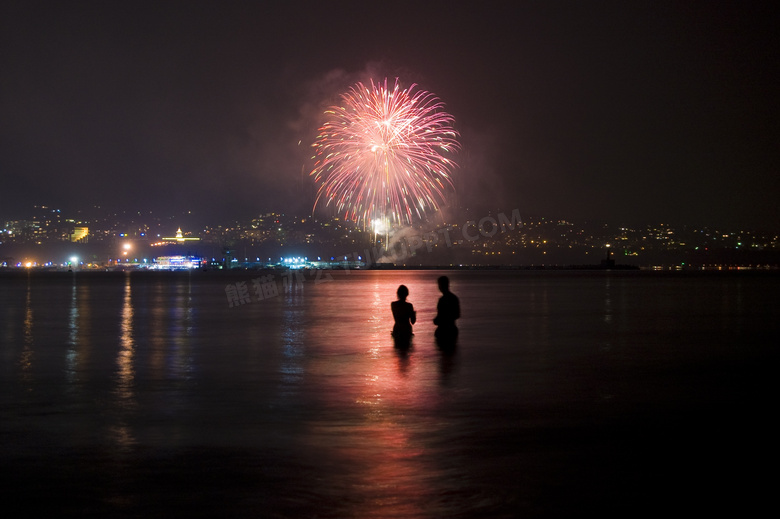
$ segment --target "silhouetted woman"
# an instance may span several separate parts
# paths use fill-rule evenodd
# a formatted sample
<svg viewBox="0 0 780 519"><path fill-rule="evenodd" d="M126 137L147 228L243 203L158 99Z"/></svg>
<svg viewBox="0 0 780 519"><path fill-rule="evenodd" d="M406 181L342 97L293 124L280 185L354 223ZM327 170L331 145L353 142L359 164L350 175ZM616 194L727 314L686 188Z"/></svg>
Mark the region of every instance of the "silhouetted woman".
<svg viewBox="0 0 780 519"><path fill-rule="evenodd" d="M392 335L398 340L409 340L413 334L412 331L412 326L416 321L416 313L412 304L406 301L409 293L408 289L405 285L400 285L397 291L398 300L391 303L391 308L395 323L393 329Z"/></svg>

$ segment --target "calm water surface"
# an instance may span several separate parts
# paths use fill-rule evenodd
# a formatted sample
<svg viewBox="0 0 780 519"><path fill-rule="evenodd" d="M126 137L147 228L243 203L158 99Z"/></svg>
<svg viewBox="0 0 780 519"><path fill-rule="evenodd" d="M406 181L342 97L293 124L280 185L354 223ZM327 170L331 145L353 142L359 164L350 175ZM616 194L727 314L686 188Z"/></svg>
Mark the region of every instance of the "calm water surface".
<svg viewBox="0 0 780 519"><path fill-rule="evenodd" d="M569 517L589 512L624 517L720 511L751 512L772 495L762 467L775 450L770 438L774 399L770 397L780 336L777 275L683 274L636 272L447 272L462 305L461 334L455 351L440 351L433 340L437 271L365 271L289 277L280 273L93 273L0 275L0 451L3 517ZM392 346L390 304L400 283L406 284L419 317L410 351L400 351ZM231 306L228 291L246 285L248 298ZM258 301L256 286L267 291Z"/></svg>

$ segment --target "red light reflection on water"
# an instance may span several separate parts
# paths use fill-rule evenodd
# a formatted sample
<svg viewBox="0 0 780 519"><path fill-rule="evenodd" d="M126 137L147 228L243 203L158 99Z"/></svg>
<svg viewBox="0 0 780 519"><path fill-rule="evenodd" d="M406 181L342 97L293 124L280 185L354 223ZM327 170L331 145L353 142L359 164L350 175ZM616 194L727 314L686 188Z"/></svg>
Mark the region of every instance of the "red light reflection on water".
<svg viewBox="0 0 780 519"><path fill-rule="evenodd" d="M412 517L430 514L440 508L435 499L441 492L437 487L442 470L437 466L441 453L432 441L440 436L443 423L429 417L441 401L440 366L441 357L433 341L433 313L438 295L434 273L382 272L377 274L371 293L349 298L341 312L348 322L343 325L352 331L342 335L344 342L327 344L333 355L343 354L349 361L334 362L330 354L311 370L323 375L322 403L327 412L323 419L311 424L310 437L314 447L337 468L329 491L344 495L342 505L348 515L361 517L384 516ZM406 284L410 291L409 301L413 303L418 314L418 321L410 350L395 349L390 333L393 323L390 307L399 284ZM344 290L344 286L333 283L333 289Z"/></svg>

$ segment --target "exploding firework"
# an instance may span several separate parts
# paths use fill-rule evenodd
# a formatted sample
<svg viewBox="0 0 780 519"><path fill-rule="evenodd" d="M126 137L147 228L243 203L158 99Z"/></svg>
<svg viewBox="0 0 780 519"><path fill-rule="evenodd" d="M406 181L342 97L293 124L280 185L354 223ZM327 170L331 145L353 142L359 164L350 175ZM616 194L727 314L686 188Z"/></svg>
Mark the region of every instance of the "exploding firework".
<svg viewBox="0 0 780 519"><path fill-rule="evenodd" d="M366 228L377 220L403 224L412 222L415 217L422 219L424 213L438 210L452 184L452 172L456 165L448 156L458 150L457 133L452 126L455 118L443 111L443 104L431 93L415 89L416 85L401 90L397 78L391 91L385 78L384 83L371 81L370 86L358 83L341 96L341 105L332 107L325 112L327 119L320 129L315 144L314 168L311 173L319 187L314 207L319 203L335 207L338 214Z"/></svg>

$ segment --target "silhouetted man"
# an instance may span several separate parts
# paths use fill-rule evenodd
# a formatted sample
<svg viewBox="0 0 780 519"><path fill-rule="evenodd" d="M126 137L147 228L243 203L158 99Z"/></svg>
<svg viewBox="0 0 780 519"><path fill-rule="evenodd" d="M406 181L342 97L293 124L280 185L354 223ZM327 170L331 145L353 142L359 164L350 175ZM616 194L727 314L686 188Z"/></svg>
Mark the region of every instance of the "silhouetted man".
<svg viewBox="0 0 780 519"><path fill-rule="evenodd" d="M433 321L437 328L435 332L435 336L439 341L454 342L458 334L458 329L455 322L460 316L460 308L458 298L449 289L449 280L447 276L442 276L438 278L438 286L442 294L437 305L437 315Z"/></svg>

